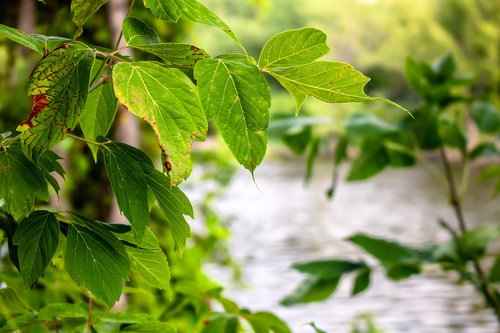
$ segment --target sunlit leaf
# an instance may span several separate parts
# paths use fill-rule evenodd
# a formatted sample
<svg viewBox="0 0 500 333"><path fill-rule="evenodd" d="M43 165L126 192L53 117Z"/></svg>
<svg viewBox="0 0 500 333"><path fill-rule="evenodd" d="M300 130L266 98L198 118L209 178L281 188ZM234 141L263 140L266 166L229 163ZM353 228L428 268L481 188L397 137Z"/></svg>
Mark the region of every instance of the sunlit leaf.
<svg viewBox="0 0 500 333"><path fill-rule="evenodd" d="M59 224L57 219L53 213L41 210L33 212L27 217L20 221L19 225L14 235L13 241L15 245L18 245L18 254L20 266L20 273L26 285L30 286L43 275L46 268L51 261L54 254L58 247L59 235Z"/></svg>
<svg viewBox="0 0 500 333"><path fill-rule="evenodd" d="M207 132L207 120L196 92L194 85L184 79L178 71L163 67L157 63L136 62L134 63L120 63L115 66L113 72L113 79L115 92L119 100L130 112L147 121L152 127L155 132L165 159L165 166L169 173L172 185L176 185L189 176L192 166L190 158L191 140L204 140Z"/></svg>
<svg viewBox="0 0 500 333"><path fill-rule="evenodd" d="M79 285L83 285L88 288L90 292L110 306L112 306L120 297L123 286L123 281L127 279L130 266L130 262L123 244L106 228L100 224L86 218L86 217L72 213L72 223L68 225L67 243L64 253L64 259L65 267L72 279Z"/></svg>
<svg viewBox="0 0 500 333"><path fill-rule="evenodd" d="M10 27L0 24L0 35L9 39L21 45L39 53L43 54L45 48L44 43L37 39L29 35L21 30Z"/></svg>
<svg viewBox="0 0 500 333"><path fill-rule="evenodd" d="M145 249L126 246L126 249L131 262L131 270L132 270L140 274L143 279L154 288L167 289L169 285L170 275L169 269L166 256L160 248L154 249Z"/></svg>
<svg viewBox="0 0 500 333"><path fill-rule="evenodd" d="M73 129L77 123L87 97L90 72L94 59L94 52L85 45L76 44L64 44L55 50L49 53L37 64L30 77L28 88L28 94L33 97L33 107L29 118L21 123L17 128L21 132L21 140L24 152L28 157L37 159L41 153L57 144L65 135L68 129Z"/></svg>
<svg viewBox="0 0 500 333"><path fill-rule="evenodd" d="M259 57L259 69L269 68L290 67L304 65L314 61L328 53L329 49L326 43L326 34L318 29L312 28L304 28L282 32L272 37L263 47Z"/></svg>
<svg viewBox="0 0 500 333"><path fill-rule="evenodd" d="M269 92L270 88L267 82L256 66L249 62L244 57L238 58L233 57L229 58L208 59L200 62L195 66L195 77L198 81L198 85L204 108L209 118L213 117L222 136L239 163L252 172L261 162L265 154L267 146L267 136L266 131L269 121L270 96Z"/></svg>
<svg viewBox="0 0 500 333"><path fill-rule="evenodd" d="M74 38L80 36L83 30L83 26L88 19L103 5L109 1L107 0L72 0L71 5L71 11L73 14L73 22L77 25L78 29L75 34Z"/></svg>

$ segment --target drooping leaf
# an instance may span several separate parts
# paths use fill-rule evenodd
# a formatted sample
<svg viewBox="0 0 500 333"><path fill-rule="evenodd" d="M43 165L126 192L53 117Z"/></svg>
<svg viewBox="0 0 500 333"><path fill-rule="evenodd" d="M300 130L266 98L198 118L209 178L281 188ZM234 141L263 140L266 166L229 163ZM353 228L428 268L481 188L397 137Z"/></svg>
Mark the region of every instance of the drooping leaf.
<svg viewBox="0 0 500 333"><path fill-rule="evenodd" d="M190 202L183 192L178 187L170 187L168 178L160 172L155 170L150 170L147 174L147 183L157 200L158 205L164 214L168 222L168 225L171 231L175 241L175 246L181 254L186 244L186 239L190 237L190 228L184 217L186 215L193 217L193 210Z"/></svg>
<svg viewBox="0 0 500 333"><path fill-rule="evenodd" d="M83 26L88 19L103 5L109 1L107 0L72 0L71 5L71 11L73 14L73 22L77 25L78 29L75 34L74 39L80 36L83 30Z"/></svg>
<svg viewBox="0 0 500 333"><path fill-rule="evenodd" d="M132 47L152 54L174 65L194 67L197 62L208 57L205 51L191 44L169 43L161 43L156 31L135 17L128 17L123 22L124 36L128 45Z"/></svg>
<svg viewBox="0 0 500 333"><path fill-rule="evenodd" d="M363 292L364 291L368 288L370 284L371 274L371 269L368 267L365 268L360 270L356 275L354 282L353 288L351 293L353 296Z"/></svg>
<svg viewBox="0 0 500 333"><path fill-rule="evenodd" d="M100 135L105 136L108 132L112 124L117 111L118 103L114 93L113 88L111 83L106 83L99 86L89 94L86 102L80 117L80 125L86 139L93 141ZM89 147L96 161L97 158L98 146L89 143Z"/></svg>
<svg viewBox="0 0 500 333"><path fill-rule="evenodd" d="M12 215L15 219L19 219L27 215L33 209L35 198L43 200L48 200L48 188L43 171L38 168L35 163L27 159L22 152L21 148L17 143L7 148L0 150L0 197L4 202L3 208Z"/></svg>
<svg viewBox="0 0 500 333"><path fill-rule="evenodd" d="M77 123L87 97L90 72L94 59L94 51L81 44L72 44L66 43L46 55L40 60L31 74L28 89L28 94L33 97L33 107L30 116L18 126L17 130L21 132L21 139L23 150L27 157L36 159L46 150L52 147L64 137L68 129L73 129Z"/></svg>
<svg viewBox="0 0 500 333"><path fill-rule="evenodd" d="M20 221L19 225L14 235L13 241L15 245L18 245L18 253L21 275L26 285L30 286L44 274L46 268L51 261L53 256L57 250L59 238L59 223L54 214L47 211L40 210L32 213L27 217Z"/></svg>
<svg viewBox="0 0 500 333"><path fill-rule="evenodd" d="M363 88L370 79L355 69L349 64L338 62L317 61L305 65L280 69L274 69L266 70L269 74L277 79L283 87L287 89L294 98L296 102L296 115L299 111L301 106L308 96L312 96L322 101L330 103L362 102L371 101L383 101L400 108L398 105L385 99L370 97L365 94Z"/></svg>
<svg viewBox="0 0 500 333"><path fill-rule="evenodd" d="M20 271L20 267L18 255L18 246L13 243L13 237L16 231L18 224L11 215L6 212L0 207L0 229L4 231L4 233L7 237L7 244L8 248L9 258L14 266Z"/></svg>
<svg viewBox="0 0 500 333"><path fill-rule="evenodd" d="M269 85L256 66L249 62L244 57L238 58L227 58L209 59L198 62L195 68L195 77L198 81L203 106L209 118L213 117L222 136L238 162L252 172L261 162L265 154L267 146L267 136L266 131L269 121L269 114L270 102Z"/></svg>
<svg viewBox="0 0 500 333"><path fill-rule="evenodd" d="M121 144L111 143L102 147L105 168L109 178L113 191L115 194L119 208L127 218L131 224L135 237L140 241L149 222L149 210L147 196L147 183L141 165L126 152ZM98 140L105 141L105 138L99 136Z"/></svg>
<svg viewBox="0 0 500 333"><path fill-rule="evenodd" d="M62 159L61 157L52 151L49 150L43 153L38 162L38 166L41 168L48 183L52 186L56 193L59 193L60 188L57 180L50 173L55 172L64 179L65 172L58 160Z"/></svg>
<svg viewBox="0 0 500 333"><path fill-rule="evenodd" d="M25 33L24 31L10 27L6 26L7 25L0 24L0 35L9 39L21 45L41 54L43 54L44 50L44 44L37 39Z"/></svg>
<svg viewBox="0 0 500 333"><path fill-rule="evenodd" d="M163 322L151 322L149 323L138 323L130 325L125 327L121 332L140 333L148 333L146 332L155 333L177 333L176 329L171 324Z"/></svg>
<svg viewBox="0 0 500 333"><path fill-rule="evenodd" d="M299 66L310 63L327 54L329 49L326 43L326 34L318 29L312 28L303 28L301 29L291 30L280 33L272 37L263 47L259 57L259 61L258 65L260 69Z"/></svg>
<svg viewBox="0 0 500 333"><path fill-rule="evenodd" d="M317 327L315 323L313 322L309 324L311 325L311 326L315 331L317 333L327 333L327 332Z"/></svg>
<svg viewBox="0 0 500 333"><path fill-rule="evenodd" d="M169 287L170 273L166 256L160 248L154 249L145 249L126 246L126 249L131 262L131 270L132 270L140 274L142 278L154 288L162 289L166 289Z"/></svg>
<svg viewBox="0 0 500 333"><path fill-rule="evenodd" d="M282 305L289 306L301 303L305 303L319 301L323 300L330 296L336 289L340 280L340 277L330 279L326 279L316 276L309 276L293 293L282 300L281 303Z"/></svg>
<svg viewBox="0 0 500 333"><path fill-rule="evenodd" d="M127 278L130 265L129 259L123 244L105 227L80 215L72 214L72 223L68 225L67 242L64 254L64 259L65 267L72 279L79 285L83 284L90 292L110 306L112 306L120 297L123 286L123 281Z"/></svg>
<svg viewBox="0 0 500 333"><path fill-rule="evenodd" d="M500 132L500 114L498 109L494 105L482 102L480 103L476 103L472 106L471 110L471 114L472 118L477 125L480 131L486 133L492 134Z"/></svg>
<svg viewBox="0 0 500 333"><path fill-rule="evenodd" d="M180 18L192 21L192 22L204 24L219 28L225 32L243 49L244 49L241 43L229 26L214 13L202 4L196 0L144 0L145 7L149 8L153 14L153 15L162 20L177 22Z"/></svg>
<svg viewBox="0 0 500 333"><path fill-rule="evenodd" d="M194 87L191 83L186 81L178 71L163 67L157 63L136 62L134 63L121 63L114 66L113 73L113 79L115 92L120 102L132 113L146 120L152 127L156 134L165 159L165 166L169 173L172 185L178 184L190 174L192 166L190 158L191 140L204 140L207 132L207 120Z"/></svg>

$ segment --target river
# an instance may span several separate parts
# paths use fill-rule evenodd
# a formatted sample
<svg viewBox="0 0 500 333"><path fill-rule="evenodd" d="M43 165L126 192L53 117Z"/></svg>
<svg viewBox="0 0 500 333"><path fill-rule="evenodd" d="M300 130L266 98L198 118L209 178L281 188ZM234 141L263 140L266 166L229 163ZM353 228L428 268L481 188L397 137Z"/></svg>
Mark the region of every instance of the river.
<svg viewBox="0 0 500 333"><path fill-rule="evenodd" d="M233 234L230 245L234 258L243 265L243 283L234 282L228 270L212 264L207 266L207 270L214 279L227 286L226 295L252 310L270 310L284 318L295 332L314 333L308 323L313 322L329 333L347 333L356 316L368 313L383 333L497 333L498 326L491 312L482 307L482 300L469 285L457 283L457 276L431 269L423 275L400 282L388 281L381 270L373 273L371 288L355 298L349 296L353 278L344 278L334 296L324 302L288 307L279 306L279 301L293 290L305 277L289 267L295 262L334 257L340 258L365 259L374 264L374 260L343 239L354 233L363 232L416 246L446 240L448 235L437 225L438 217L455 224L453 213L438 183L423 168L391 169L367 181L355 183L340 181L334 199L329 201L324 193L330 182L331 165L325 162L317 164L312 182L306 187L303 182L304 161L292 158L268 160L256 170L257 189L248 171L238 172L223 198L218 200L217 208L221 216L234 218L231 227ZM465 216L471 225L494 224L500 220L500 198L491 200L491 186L483 183L472 182L469 194L465 201ZM347 171L341 168L341 176Z"/></svg>

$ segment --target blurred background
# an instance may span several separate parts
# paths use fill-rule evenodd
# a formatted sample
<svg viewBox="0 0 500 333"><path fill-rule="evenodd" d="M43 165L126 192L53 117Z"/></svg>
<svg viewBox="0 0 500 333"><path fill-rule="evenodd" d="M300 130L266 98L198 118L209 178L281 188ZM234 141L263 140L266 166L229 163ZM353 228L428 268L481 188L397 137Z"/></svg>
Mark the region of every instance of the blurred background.
<svg viewBox="0 0 500 333"><path fill-rule="evenodd" d="M290 268L293 263L315 259L339 257L354 259L369 257L343 239L357 232L364 232L418 247L448 240L448 233L437 225L439 219L456 223L445 192L433 175L414 155L407 154L405 161L394 162L390 151L386 149L387 161L380 163L360 161L360 157L379 153L366 150L363 128L352 126L352 115L373 115L366 121L404 129L411 117L400 110L381 103L329 105L311 98L305 104L298 119L294 117L294 100L275 81L269 80L273 89L269 149L264 163L256 170L254 183L251 175L236 164L224 144L213 134L207 142L195 146L193 175L183 186L197 211L197 219L190 224L194 232L191 248L202 247L206 253L200 256L210 277L226 287L225 295L254 310L271 310L286 320L295 332L312 332L311 321L327 332L360 332L469 333L494 332L498 327L494 316L471 286L457 282L457 276L431 267L422 275L398 283L385 279L383 270L374 272L370 289L354 298L348 294L353 281L346 279L341 282L335 295L324 302L284 307L279 302L302 281L303 276ZM499 225L500 206L493 193L498 190L497 175L486 181L479 181L476 176L487 167L498 163L498 127L484 131L476 117L468 112L480 103L487 104L493 124L498 117L500 86L500 2L489 0L204 0L204 4L222 17L240 38L251 56L257 58L262 47L271 36L284 30L309 26L319 28L327 34L330 50L326 60L348 62L372 79L365 89L368 95L388 98L402 105L416 115L425 114L422 105L434 103L453 123L464 143L444 139L437 145L424 146L421 139L403 146L417 149L427 160L441 168L436 147L442 144L448 146L457 177L464 174L462 154L486 142L488 146L467 163L467 185L463 192L465 216L471 225ZM95 164L88 148L79 142L64 140L58 148L68 174L64 193L55 203L104 220L108 219L114 208L101 162ZM25 84L38 57L0 37L0 132L12 131L31 111L31 100L26 96ZM2 0L0 4L0 23L16 27L28 32L72 38L75 31L67 1ZM164 41L179 41L192 43L214 55L240 51L231 39L216 29L183 21L175 25L151 20L139 0L132 13L155 27ZM94 44L111 47L116 30L112 23L117 1L110 1L86 25L82 38ZM427 93L416 84L408 69L411 64L428 64L427 69L445 77L431 82ZM132 129L139 132L135 144L155 156L155 139L141 122ZM348 138L344 156L336 158L342 138ZM117 126L112 130L117 137L130 130ZM352 169L359 164L372 171L362 174ZM446 85L445 92L437 97L431 93ZM423 122L425 128L433 128L435 123ZM438 71L447 66L452 68L446 73ZM416 133L427 138L433 133ZM94 193L108 193L97 199ZM152 56L135 54L146 59Z"/></svg>

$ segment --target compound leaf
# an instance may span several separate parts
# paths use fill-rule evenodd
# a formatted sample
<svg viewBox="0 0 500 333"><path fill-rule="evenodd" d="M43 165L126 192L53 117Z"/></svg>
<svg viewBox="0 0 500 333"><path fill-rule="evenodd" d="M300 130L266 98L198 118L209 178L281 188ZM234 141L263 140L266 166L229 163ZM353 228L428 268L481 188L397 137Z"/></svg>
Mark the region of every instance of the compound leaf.
<svg viewBox="0 0 500 333"><path fill-rule="evenodd" d="M21 221L14 235L13 240L14 244L18 246L18 255L20 267L20 272L26 285L30 286L39 278L43 275L46 268L50 262L58 246L59 236L59 223L54 214L47 211L35 211Z"/></svg>
<svg viewBox="0 0 500 333"><path fill-rule="evenodd" d="M123 244L104 226L81 215L72 214L72 223L68 225L67 242L65 250L64 259L66 269L73 280L79 285L83 284L91 292L111 307L120 297L123 285L123 281L127 278L130 265L129 259Z"/></svg>
<svg viewBox="0 0 500 333"><path fill-rule="evenodd" d="M98 87L89 94L86 102L80 117L80 125L86 139L93 141L100 135L106 135L111 127L117 111L118 102L114 94L113 88L111 83L106 83ZM89 147L95 160L97 157L98 146L89 143Z"/></svg>
<svg viewBox="0 0 500 333"><path fill-rule="evenodd" d="M112 143L106 145L102 148L104 159L104 165L117 200L118 205L120 209L130 222L135 236L138 240L142 239L145 230L149 222L149 210L147 198L147 186L146 179L140 164L125 151L122 144ZM106 138L99 137L99 141Z"/></svg>
<svg viewBox="0 0 500 333"><path fill-rule="evenodd" d="M67 130L75 128L87 97L90 72L95 56L94 51L83 45L66 43L44 56L37 64L30 77L28 88L28 94L33 97L33 104L32 111L28 119L24 121L16 129L21 132L21 140L24 152L28 158L38 158L42 152L52 147L64 137Z"/></svg>
<svg viewBox="0 0 500 333"><path fill-rule="evenodd" d="M86 0L72 0L71 5L71 11L73 14L73 22L77 25L78 29L75 34L74 39L80 36L83 30L83 26L88 19L103 5L109 1L107 0L94 0L90 1Z"/></svg>
<svg viewBox="0 0 500 333"><path fill-rule="evenodd" d="M199 61L209 56L201 49L191 44L169 43L161 43L156 31L135 17L128 17L123 22L124 36L128 45L132 47L152 54L174 65L194 67L193 66Z"/></svg>
<svg viewBox="0 0 500 333"><path fill-rule="evenodd" d="M35 163L27 159L22 152L21 148L17 143L7 148L0 150L0 197L4 202L4 208L16 219L26 216L33 208L36 197L43 200L48 200L48 189L43 171L39 169Z"/></svg>
<svg viewBox="0 0 500 333"><path fill-rule="evenodd" d="M269 110L271 102L268 83L255 65L251 63L244 57L239 58L232 56L227 58L209 59L200 61L195 68L195 78L197 79L204 108L209 118L213 117L222 136L235 157L243 166L252 172L261 162L265 154L267 146L267 135L266 131L269 121Z"/></svg>
<svg viewBox="0 0 500 333"><path fill-rule="evenodd" d="M192 21L193 22L204 24L219 28L225 32L243 49L244 49L241 43L229 26L214 13L198 1L194 0L144 0L145 7L149 8L153 14L153 15L162 20L177 22L180 18Z"/></svg>
<svg viewBox="0 0 500 333"><path fill-rule="evenodd" d="M268 68L290 67L304 65L314 61L328 53L329 49L326 43L326 34L318 29L310 28L304 28L282 32L272 37L264 46L259 57L259 68L263 69Z"/></svg>
<svg viewBox="0 0 500 333"><path fill-rule="evenodd" d="M204 140L207 132L207 121L194 86L177 70L166 68L156 63L146 62L118 63L113 70L113 79L115 92L120 102L132 113L146 120L152 127L156 135L165 160L165 166L168 171L172 185L176 185L189 176L192 166L190 158L191 140Z"/></svg>

